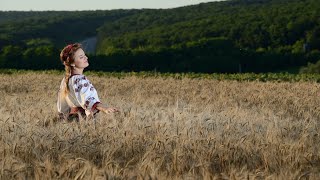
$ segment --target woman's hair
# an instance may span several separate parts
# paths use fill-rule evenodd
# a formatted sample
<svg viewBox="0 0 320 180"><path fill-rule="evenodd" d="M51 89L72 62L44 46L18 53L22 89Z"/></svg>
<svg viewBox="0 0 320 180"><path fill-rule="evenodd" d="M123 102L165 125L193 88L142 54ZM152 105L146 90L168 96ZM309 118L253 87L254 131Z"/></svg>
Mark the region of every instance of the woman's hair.
<svg viewBox="0 0 320 180"><path fill-rule="evenodd" d="M75 53L78 49L82 48L81 44L77 43L73 44L70 44L64 47L60 54L60 58L61 62L65 65L65 80L66 86L65 91L66 95L69 90L68 83L70 76L71 78L72 66L71 66L74 62L74 57Z"/></svg>

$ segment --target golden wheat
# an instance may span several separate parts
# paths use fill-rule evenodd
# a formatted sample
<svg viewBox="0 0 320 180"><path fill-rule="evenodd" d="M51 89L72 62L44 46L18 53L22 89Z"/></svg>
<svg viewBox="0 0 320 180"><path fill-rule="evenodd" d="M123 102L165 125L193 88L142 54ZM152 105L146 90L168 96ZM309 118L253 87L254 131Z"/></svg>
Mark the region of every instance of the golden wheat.
<svg viewBox="0 0 320 180"><path fill-rule="evenodd" d="M0 179L170 179L320 179L320 139L319 135L320 101L320 84L307 82L287 83L221 81L205 79L142 78L135 77L115 78L106 78L95 76L89 76L99 93L100 99L110 105L119 108L121 113L113 115L99 114L95 121L62 122L57 119L56 104L57 91L62 75L29 72L20 74L0 75Z"/></svg>

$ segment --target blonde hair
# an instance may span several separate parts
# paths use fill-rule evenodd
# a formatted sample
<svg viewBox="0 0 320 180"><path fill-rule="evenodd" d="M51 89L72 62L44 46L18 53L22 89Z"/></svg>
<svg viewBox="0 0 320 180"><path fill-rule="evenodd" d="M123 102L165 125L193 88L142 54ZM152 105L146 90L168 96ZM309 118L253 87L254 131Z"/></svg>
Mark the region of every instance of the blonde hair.
<svg viewBox="0 0 320 180"><path fill-rule="evenodd" d="M72 74L72 68L71 64L75 63L74 62L74 57L75 53L78 49L82 48L81 44L77 43L73 44L70 44L64 47L60 54L60 58L61 62L65 65L65 81L66 85L65 92L66 95L69 91L69 88L68 83L70 78Z"/></svg>

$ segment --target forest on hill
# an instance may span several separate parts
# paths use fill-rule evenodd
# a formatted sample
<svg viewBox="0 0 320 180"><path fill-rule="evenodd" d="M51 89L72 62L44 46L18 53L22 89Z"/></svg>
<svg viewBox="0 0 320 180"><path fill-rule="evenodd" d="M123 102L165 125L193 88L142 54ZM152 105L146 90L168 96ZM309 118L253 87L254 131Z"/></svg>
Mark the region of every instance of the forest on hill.
<svg viewBox="0 0 320 180"><path fill-rule="evenodd" d="M63 69L59 59L59 53L63 46L72 42L80 42L89 38L95 37L97 41L95 53L89 54L90 64L90 70L111 71L151 71L155 70L161 72L197 72L210 73L217 72L224 73L247 72L296 72L300 69L307 73L309 68L300 68L307 65L316 71L320 55L320 4L315 0L229 0L168 9L139 9L95 11L67 11L19 12L15 11L7 12L0 12L0 68L30 69Z"/></svg>

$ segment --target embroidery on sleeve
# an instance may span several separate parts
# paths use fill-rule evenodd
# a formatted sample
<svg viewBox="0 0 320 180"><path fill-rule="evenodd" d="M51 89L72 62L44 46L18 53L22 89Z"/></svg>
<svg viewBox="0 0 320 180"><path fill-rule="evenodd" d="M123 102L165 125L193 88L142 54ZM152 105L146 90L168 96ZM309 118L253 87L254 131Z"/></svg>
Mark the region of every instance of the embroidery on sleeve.
<svg viewBox="0 0 320 180"><path fill-rule="evenodd" d="M85 102L85 106L84 104L85 108L89 108L88 107L91 101L95 100L95 98L93 97L89 97Z"/></svg>
<svg viewBox="0 0 320 180"><path fill-rule="evenodd" d="M80 92L83 86L84 85L80 84L75 88L75 92ZM77 78L75 82L78 80L78 79ZM78 83L80 81L76 82Z"/></svg>
<svg viewBox="0 0 320 180"><path fill-rule="evenodd" d="M75 86L76 85L79 83L80 79L78 78L76 78L74 82Z"/></svg>
<svg viewBox="0 0 320 180"><path fill-rule="evenodd" d="M90 102L88 99L86 102L85 100L85 108L87 108L89 106Z"/></svg>

